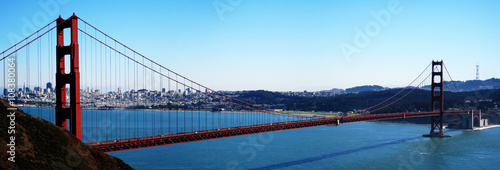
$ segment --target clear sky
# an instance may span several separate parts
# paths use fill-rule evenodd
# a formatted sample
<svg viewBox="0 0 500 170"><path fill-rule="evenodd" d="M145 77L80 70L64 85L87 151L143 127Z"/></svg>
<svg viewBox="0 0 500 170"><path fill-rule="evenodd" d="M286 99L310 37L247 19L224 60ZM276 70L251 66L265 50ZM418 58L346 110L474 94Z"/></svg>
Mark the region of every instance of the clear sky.
<svg viewBox="0 0 500 170"><path fill-rule="evenodd" d="M405 86L410 82L433 60L443 59L454 80L466 80L475 79L476 71L476 63L480 65L480 79L500 78L500 1L478 1L456 0L436 1L432 0L414 1L407 0L393 1L388 0L366 1L338 0L255 0L151 1L91 1L59 0L19 1L0 0L0 50L2 51L13 44L10 40L13 34L24 38L29 29L24 29L25 25L33 24L37 29L61 15L66 19L73 13L139 52L167 67L187 77L214 89L225 90L252 90L261 89L277 91L311 91L335 88L346 88L360 85Z"/></svg>

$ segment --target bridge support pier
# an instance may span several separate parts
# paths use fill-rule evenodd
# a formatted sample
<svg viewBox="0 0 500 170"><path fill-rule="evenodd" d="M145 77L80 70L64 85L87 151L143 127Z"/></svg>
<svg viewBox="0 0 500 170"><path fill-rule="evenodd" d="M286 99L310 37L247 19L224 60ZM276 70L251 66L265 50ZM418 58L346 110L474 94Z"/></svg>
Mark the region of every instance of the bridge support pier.
<svg viewBox="0 0 500 170"><path fill-rule="evenodd" d="M461 121L462 119L461 125L461 129L471 129L483 127L488 126L488 119L484 119L482 116L482 114L481 110L475 112L473 109L470 114L465 115L461 115Z"/></svg>
<svg viewBox="0 0 500 170"><path fill-rule="evenodd" d="M436 104L438 104L440 108L440 112L439 116L432 116L431 119L431 130L429 134L422 135L425 137L452 137L449 135L445 135L443 129L443 123L444 105L444 101L443 94L444 96L443 67L443 62L442 60L440 61L432 61L432 69L431 96L431 105L432 111L436 111ZM438 92L436 89L437 87L439 90Z"/></svg>
<svg viewBox="0 0 500 170"><path fill-rule="evenodd" d="M76 136L77 138L81 140L81 118L80 95L80 85L79 62L78 32L78 18L74 13L69 20L65 20L60 17L57 20L57 35L56 58L57 56L56 84L55 88L56 94L56 125L67 129L67 120L70 119L70 132ZM64 28L70 28L71 39L69 47L64 45ZM66 87L69 83L70 97L69 108L66 101L67 99L66 95L67 91ZM69 73L65 73L65 62L70 62L71 68ZM65 56L69 56L70 61L65 61Z"/></svg>

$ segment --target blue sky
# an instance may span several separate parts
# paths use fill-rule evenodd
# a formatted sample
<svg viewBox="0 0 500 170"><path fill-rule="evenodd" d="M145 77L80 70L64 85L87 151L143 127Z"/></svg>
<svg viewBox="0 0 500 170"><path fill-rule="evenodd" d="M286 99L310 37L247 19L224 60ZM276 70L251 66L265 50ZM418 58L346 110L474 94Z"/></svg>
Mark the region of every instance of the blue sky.
<svg viewBox="0 0 500 170"><path fill-rule="evenodd" d="M500 78L500 1L433 1L429 0L419 1L403 0L399 1L381 0L374 1L324 0L311 1L301 0L251 0L232 1L220 0L190 1L101 1L47 0L20 2L2 0L0 7L0 38L0 47L2 51L12 45L8 35L28 36L22 32L26 23L31 23L38 28L61 15L66 19L73 13L136 50L169 68L189 78L214 89L227 90L248 90L263 89L277 91L311 91L374 84L386 86L404 86L411 82L432 60L443 60L455 81L475 79L476 64L480 65L480 79Z"/></svg>

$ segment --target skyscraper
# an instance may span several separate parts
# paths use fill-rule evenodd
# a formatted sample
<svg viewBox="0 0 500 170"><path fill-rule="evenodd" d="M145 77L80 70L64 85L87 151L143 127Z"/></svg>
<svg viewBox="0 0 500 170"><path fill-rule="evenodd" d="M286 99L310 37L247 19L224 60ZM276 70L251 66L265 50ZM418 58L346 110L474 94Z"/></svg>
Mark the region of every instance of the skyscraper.
<svg viewBox="0 0 500 170"><path fill-rule="evenodd" d="M51 82L47 82L46 87L46 89L51 90L47 92L53 92L52 83Z"/></svg>

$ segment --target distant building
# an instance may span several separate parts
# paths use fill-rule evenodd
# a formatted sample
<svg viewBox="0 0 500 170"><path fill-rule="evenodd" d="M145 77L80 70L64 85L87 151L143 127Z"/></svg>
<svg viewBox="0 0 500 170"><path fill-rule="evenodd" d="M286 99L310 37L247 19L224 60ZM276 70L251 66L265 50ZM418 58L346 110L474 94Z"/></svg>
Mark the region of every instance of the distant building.
<svg viewBox="0 0 500 170"><path fill-rule="evenodd" d="M46 88L48 92L52 92L53 90L52 83L51 82L47 82L46 87Z"/></svg>
<svg viewBox="0 0 500 170"><path fill-rule="evenodd" d="M34 86L34 91L37 92L43 92L42 88L37 86L35 88Z"/></svg>

